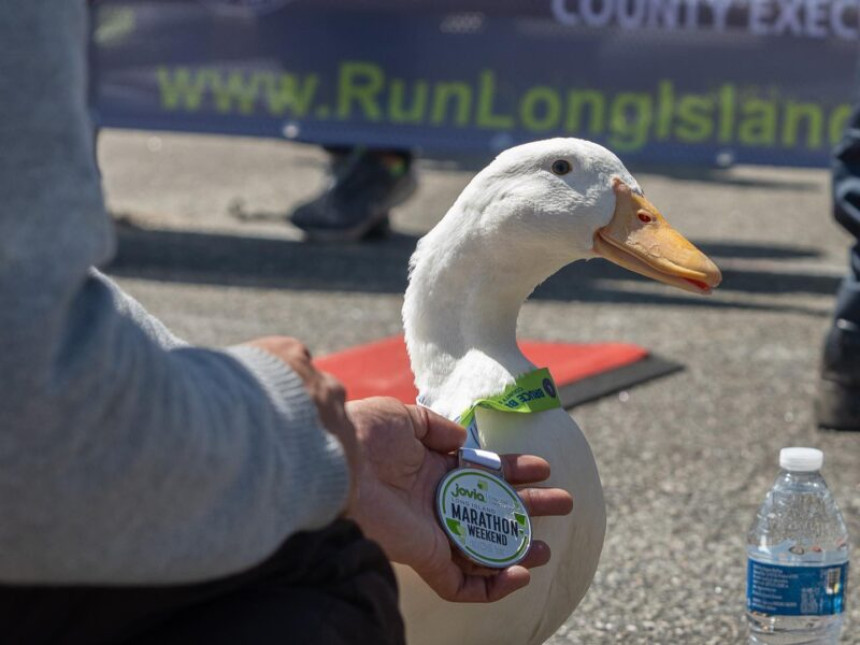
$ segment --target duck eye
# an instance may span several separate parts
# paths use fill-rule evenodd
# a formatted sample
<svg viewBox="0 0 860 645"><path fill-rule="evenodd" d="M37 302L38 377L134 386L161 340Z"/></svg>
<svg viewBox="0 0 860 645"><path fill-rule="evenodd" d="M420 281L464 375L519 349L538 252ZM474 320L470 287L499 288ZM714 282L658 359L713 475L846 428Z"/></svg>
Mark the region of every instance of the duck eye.
<svg viewBox="0 0 860 645"><path fill-rule="evenodd" d="M557 175L563 175L569 173L572 169L571 165L568 161L563 159L558 160L554 161L551 167L552 172Z"/></svg>

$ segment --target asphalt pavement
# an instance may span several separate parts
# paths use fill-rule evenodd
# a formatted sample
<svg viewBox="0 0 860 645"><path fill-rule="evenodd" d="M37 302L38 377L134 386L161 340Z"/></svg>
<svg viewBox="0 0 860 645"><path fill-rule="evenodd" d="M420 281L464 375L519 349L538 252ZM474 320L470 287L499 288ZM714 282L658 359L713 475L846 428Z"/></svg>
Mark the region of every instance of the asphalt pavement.
<svg viewBox="0 0 860 645"><path fill-rule="evenodd" d="M569 266L538 289L520 314L520 337L538 340L582 342L622 341L640 344L659 356L685 365L681 372L571 410L588 438L600 468L608 509L607 537L598 573L585 600L549 643L561 644L727 644L744 642L745 536L756 509L776 475L779 448L791 445L816 446L825 452L824 474L845 516L860 560L860 434L821 432L814 427L812 408L821 344L850 241L831 219L826 171L749 167L715 170L629 167L668 220L714 259L723 271L724 283L712 297L704 298L645 281L601 260ZM99 150L108 204L119 225L119 256L109 273L178 334L195 343L220 346L267 334L297 335L317 356L398 332L408 259L417 240L442 216L475 172L441 162L421 163L419 193L393 214L394 236L386 241L336 246L308 245L284 220L286 212L321 188L324 155L314 147L268 140L110 131L101 134ZM841 643L860 644L860 568L856 567L849 582L848 618Z"/></svg>

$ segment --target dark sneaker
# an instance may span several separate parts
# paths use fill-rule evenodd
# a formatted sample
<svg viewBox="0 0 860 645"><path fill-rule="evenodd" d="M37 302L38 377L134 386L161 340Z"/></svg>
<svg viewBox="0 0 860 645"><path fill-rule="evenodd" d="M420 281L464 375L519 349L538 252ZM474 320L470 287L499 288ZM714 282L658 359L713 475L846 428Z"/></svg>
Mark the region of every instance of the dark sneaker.
<svg viewBox="0 0 860 645"><path fill-rule="evenodd" d="M415 191L417 184L412 167L412 158L408 152L370 150L363 148L355 148L347 152L333 153L329 170L329 183L321 195L309 202L299 206L290 217L292 224L303 230L308 240L328 242L352 241L387 234L389 230L389 212L391 208L405 201Z"/></svg>
<svg viewBox="0 0 860 645"><path fill-rule="evenodd" d="M860 325L844 319L837 319L826 338L818 394L815 404L816 421L820 427L838 430L860 431Z"/></svg>

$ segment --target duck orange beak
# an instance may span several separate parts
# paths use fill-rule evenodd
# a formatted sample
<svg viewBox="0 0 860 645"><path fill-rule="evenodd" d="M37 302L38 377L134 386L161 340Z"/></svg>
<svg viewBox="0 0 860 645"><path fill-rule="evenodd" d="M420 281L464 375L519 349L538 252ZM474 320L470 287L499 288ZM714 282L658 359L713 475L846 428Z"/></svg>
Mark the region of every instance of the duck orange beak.
<svg viewBox="0 0 860 645"><path fill-rule="evenodd" d="M599 255L627 269L658 281L692 292L705 295L720 284L722 278L720 270L708 257L668 224L656 207L643 196L635 193L620 179L614 178L613 189L616 195L616 207L610 223L596 232L594 238L594 251Z"/></svg>

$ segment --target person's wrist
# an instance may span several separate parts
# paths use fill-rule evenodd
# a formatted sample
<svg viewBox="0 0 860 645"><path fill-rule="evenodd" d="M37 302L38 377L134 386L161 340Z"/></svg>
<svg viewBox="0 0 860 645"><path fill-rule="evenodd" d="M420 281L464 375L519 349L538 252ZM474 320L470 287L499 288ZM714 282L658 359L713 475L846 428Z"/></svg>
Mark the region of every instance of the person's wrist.
<svg viewBox="0 0 860 645"><path fill-rule="evenodd" d="M303 525L315 528L322 526L343 513L350 498L352 486L352 468L340 440L325 429L320 420L317 408L300 375L276 355L252 344L230 346L224 350L241 364L266 392L277 415L283 420L281 437L273 437L273 441L282 442L282 448L298 458L297 469L284 484L300 492L308 501L308 517L302 521Z"/></svg>

